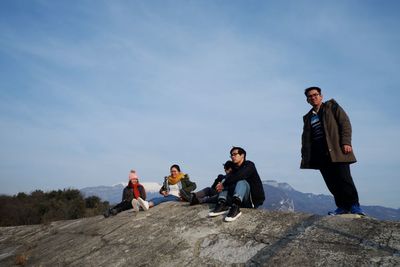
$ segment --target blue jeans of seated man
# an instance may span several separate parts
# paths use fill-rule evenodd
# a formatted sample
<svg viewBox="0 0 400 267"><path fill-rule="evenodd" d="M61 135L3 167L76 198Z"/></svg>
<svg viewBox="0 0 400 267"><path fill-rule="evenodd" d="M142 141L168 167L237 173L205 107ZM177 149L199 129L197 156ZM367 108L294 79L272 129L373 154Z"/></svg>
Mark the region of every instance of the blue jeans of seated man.
<svg viewBox="0 0 400 267"><path fill-rule="evenodd" d="M157 197L150 200L149 201L149 202L153 202L154 206L155 206L161 203L171 201L180 201L180 198L174 195L166 195L168 196Z"/></svg>
<svg viewBox="0 0 400 267"><path fill-rule="evenodd" d="M224 191L220 192L218 196L219 201L221 199L225 200L225 201L230 205L232 201L233 197L238 197L241 201L241 207L248 208L252 208L253 206L250 200L250 187L249 183L245 180L240 180L234 185L230 187L224 189Z"/></svg>

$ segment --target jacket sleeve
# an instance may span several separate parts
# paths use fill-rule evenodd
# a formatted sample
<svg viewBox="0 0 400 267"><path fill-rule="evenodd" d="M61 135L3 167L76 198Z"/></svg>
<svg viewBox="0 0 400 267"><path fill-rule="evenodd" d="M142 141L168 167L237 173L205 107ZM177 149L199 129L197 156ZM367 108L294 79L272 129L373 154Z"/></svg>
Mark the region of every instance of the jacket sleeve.
<svg viewBox="0 0 400 267"><path fill-rule="evenodd" d="M122 197L122 201L128 201L132 200L133 194L132 190L128 187L125 187L123 191Z"/></svg>
<svg viewBox="0 0 400 267"><path fill-rule="evenodd" d="M338 125L339 131L340 141L340 145L350 145L351 147L352 135L352 128L349 117L348 116L342 107L334 100L332 100L333 102L332 110Z"/></svg>
<svg viewBox="0 0 400 267"><path fill-rule="evenodd" d="M146 200L146 193L145 189L141 184L139 188L140 196L143 200Z"/></svg>
<svg viewBox="0 0 400 267"><path fill-rule="evenodd" d="M301 138L301 159L300 168L304 169L305 168L309 168L310 163L311 151L311 125L310 121L311 111L310 111L305 115L303 117L303 130Z"/></svg>
<svg viewBox="0 0 400 267"><path fill-rule="evenodd" d="M191 192L195 190L196 188L197 187L195 182L190 181L189 175L186 174L184 178L181 181L182 185L182 189L183 189L188 192Z"/></svg>
<svg viewBox="0 0 400 267"><path fill-rule="evenodd" d="M307 116L306 114L303 118L303 129L301 141L302 144L301 149L301 155L303 159L305 153L304 152L305 146L307 142L307 135L306 137L307 131Z"/></svg>
<svg viewBox="0 0 400 267"><path fill-rule="evenodd" d="M245 180L252 176L253 172L254 174L255 168L254 163L253 163L249 161L245 161L241 167L236 171L227 175L225 180L223 184L225 186L223 187L229 186L236 183L241 180Z"/></svg>
<svg viewBox="0 0 400 267"><path fill-rule="evenodd" d="M220 174L215 180L211 187L211 188L215 189L217 184L222 181L225 177L224 175Z"/></svg>

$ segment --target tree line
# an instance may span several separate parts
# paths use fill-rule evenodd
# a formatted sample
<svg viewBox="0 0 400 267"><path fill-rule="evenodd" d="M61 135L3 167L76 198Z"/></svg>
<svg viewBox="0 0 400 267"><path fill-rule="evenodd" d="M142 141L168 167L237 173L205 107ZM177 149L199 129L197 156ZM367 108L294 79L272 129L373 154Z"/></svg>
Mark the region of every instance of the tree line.
<svg viewBox="0 0 400 267"><path fill-rule="evenodd" d="M92 196L84 198L80 191L75 189L66 189L62 190L55 190L48 192L44 192L40 190L33 191L31 194L22 193L12 196L0 195L0 226L11 226L37 224L44 224L59 220L77 219L84 217L88 217L102 214L105 210L109 208L109 201L102 201L98 196Z"/></svg>

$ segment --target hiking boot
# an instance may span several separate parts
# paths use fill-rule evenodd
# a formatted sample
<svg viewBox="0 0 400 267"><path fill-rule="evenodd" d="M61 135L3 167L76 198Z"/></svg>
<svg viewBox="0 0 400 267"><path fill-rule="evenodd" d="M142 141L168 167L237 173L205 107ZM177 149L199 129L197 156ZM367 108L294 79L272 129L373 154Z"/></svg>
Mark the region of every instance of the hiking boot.
<svg viewBox="0 0 400 267"><path fill-rule="evenodd" d="M225 201L220 201L216 204L215 209L209 212L209 217L213 217L224 214L228 211L229 207L226 205Z"/></svg>
<svg viewBox="0 0 400 267"><path fill-rule="evenodd" d="M139 212L139 208L140 206L137 199L133 198L135 199L132 199L132 205L133 209L135 212Z"/></svg>
<svg viewBox="0 0 400 267"><path fill-rule="evenodd" d="M347 214L350 212L347 210L339 207L334 211L332 211L328 212L328 215L332 215L333 216L343 214Z"/></svg>
<svg viewBox="0 0 400 267"><path fill-rule="evenodd" d="M106 210L103 214L104 218L108 218L110 215L110 209Z"/></svg>
<svg viewBox="0 0 400 267"><path fill-rule="evenodd" d="M113 216L117 215L118 214L118 210L113 208L113 209L110 210L110 214Z"/></svg>
<svg viewBox="0 0 400 267"><path fill-rule="evenodd" d="M366 216L366 214L361 208L359 204L355 204L351 206L351 210L350 211L352 214L356 214Z"/></svg>
<svg viewBox="0 0 400 267"><path fill-rule="evenodd" d="M200 203L195 193L192 193L191 196L190 202L190 206L200 204Z"/></svg>
<svg viewBox="0 0 400 267"><path fill-rule="evenodd" d="M143 199L139 197L137 200L141 208L145 211L149 210L149 202L144 200Z"/></svg>

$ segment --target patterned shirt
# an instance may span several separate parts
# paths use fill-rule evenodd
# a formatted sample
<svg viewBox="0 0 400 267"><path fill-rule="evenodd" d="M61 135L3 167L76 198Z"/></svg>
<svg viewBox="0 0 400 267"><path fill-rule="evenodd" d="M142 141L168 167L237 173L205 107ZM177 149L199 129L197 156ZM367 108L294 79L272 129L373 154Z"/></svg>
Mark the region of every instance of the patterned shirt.
<svg viewBox="0 0 400 267"><path fill-rule="evenodd" d="M312 141L319 141L324 138L324 133L319 115L314 111L313 110L313 114L311 117L312 139Z"/></svg>

